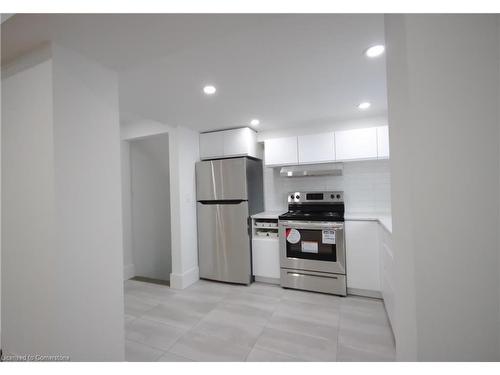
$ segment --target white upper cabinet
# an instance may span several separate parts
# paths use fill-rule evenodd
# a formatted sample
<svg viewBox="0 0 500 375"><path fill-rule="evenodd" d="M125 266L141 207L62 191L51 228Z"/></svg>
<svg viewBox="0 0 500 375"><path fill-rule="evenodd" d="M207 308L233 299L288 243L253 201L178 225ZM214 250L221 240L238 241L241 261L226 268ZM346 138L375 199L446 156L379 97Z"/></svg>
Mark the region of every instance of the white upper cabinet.
<svg viewBox="0 0 500 375"><path fill-rule="evenodd" d="M256 150L257 146L256 139L256 132L248 128L243 128L241 129L236 129L224 131L224 156L249 156L256 157Z"/></svg>
<svg viewBox="0 0 500 375"><path fill-rule="evenodd" d="M342 161L372 159L377 159L377 128L373 127L374 128L368 128L340 131L335 132L335 145L336 161Z"/></svg>
<svg viewBox="0 0 500 375"><path fill-rule="evenodd" d="M389 159L389 147L388 126L381 127L375 127L314 134L289 137L277 138L265 140L265 162L266 166L275 166L324 163L339 161L349 161L379 159Z"/></svg>
<svg viewBox="0 0 500 375"><path fill-rule="evenodd" d="M212 158L223 157L224 151L224 137L223 132L211 132L209 133L204 133L200 134L200 155L201 159L208 159Z"/></svg>
<svg viewBox="0 0 500 375"><path fill-rule="evenodd" d="M298 164L298 154L297 137L293 137L277 138L265 140L265 166L294 165Z"/></svg>
<svg viewBox="0 0 500 375"><path fill-rule="evenodd" d="M239 129L234 129L200 134L200 159L206 159L237 156L246 156L257 157L257 151L256 132L249 128L241 128Z"/></svg>
<svg viewBox="0 0 500 375"><path fill-rule="evenodd" d="M390 153L389 150L389 135L388 126L383 126L381 127L377 127L377 140L378 158L381 159L385 159L389 158Z"/></svg>
<svg viewBox="0 0 500 375"><path fill-rule="evenodd" d="M328 133L324 133L307 135L298 136L298 160L299 164L306 164L332 162L335 161L335 152L334 135L333 131Z"/></svg>

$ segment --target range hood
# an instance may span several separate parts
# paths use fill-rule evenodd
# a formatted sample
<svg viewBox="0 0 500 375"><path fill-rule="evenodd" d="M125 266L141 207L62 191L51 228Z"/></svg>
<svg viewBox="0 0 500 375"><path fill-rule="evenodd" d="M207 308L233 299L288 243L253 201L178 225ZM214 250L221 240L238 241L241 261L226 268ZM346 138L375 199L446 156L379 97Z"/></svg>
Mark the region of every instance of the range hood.
<svg viewBox="0 0 500 375"><path fill-rule="evenodd" d="M341 176L343 172L343 163L326 163L324 164L298 165L294 166L290 166L282 167L280 171L280 176L287 177L296 177L319 176L326 175L337 176Z"/></svg>

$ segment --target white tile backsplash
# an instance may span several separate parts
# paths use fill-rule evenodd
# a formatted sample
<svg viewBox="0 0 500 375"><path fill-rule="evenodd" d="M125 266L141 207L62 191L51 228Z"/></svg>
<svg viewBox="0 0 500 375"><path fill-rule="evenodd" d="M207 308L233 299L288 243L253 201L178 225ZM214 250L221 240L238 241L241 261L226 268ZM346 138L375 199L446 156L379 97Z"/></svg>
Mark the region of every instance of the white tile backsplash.
<svg viewBox="0 0 500 375"><path fill-rule="evenodd" d="M390 213L390 174L389 161L385 160L365 161L343 163L343 176L287 177L280 177L279 172L280 168L264 168L264 184L265 210L287 210L287 193L294 191L320 191L339 190L344 191L346 210L351 213Z"/></svg>

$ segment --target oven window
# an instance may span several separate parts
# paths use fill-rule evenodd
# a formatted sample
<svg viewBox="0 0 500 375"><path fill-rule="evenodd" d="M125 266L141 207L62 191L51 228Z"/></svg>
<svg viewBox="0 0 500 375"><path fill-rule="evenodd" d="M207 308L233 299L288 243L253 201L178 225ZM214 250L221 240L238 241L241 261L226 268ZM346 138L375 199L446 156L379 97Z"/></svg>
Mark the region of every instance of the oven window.
<svg viewBox="0 0 500 375"><path fill-rule="evenodd" d="M297 229L300 234L300 239L298 242L286 240L286 249L287 257L315 260L319 260L337 262L336 244L328 243L323 243L323 235L322 230L301 229Z"/></svg>

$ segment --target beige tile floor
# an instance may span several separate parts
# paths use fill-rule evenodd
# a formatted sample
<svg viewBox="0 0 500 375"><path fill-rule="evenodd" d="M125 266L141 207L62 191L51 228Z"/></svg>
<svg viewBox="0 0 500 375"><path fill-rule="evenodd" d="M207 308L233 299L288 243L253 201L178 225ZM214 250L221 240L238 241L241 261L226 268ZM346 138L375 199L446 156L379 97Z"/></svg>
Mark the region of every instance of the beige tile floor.
<svg viewBox="0 0 500 375"><path fill-rule="evenodd" d="M125 284L126 361L392 361L395 357L394 340L383 304L380 300L357 297L339 297L322 294L292 290L269 284L254 283L250 286L239 286L201 280L184 290L176 290L160 285L128 280Z"/></svg>

